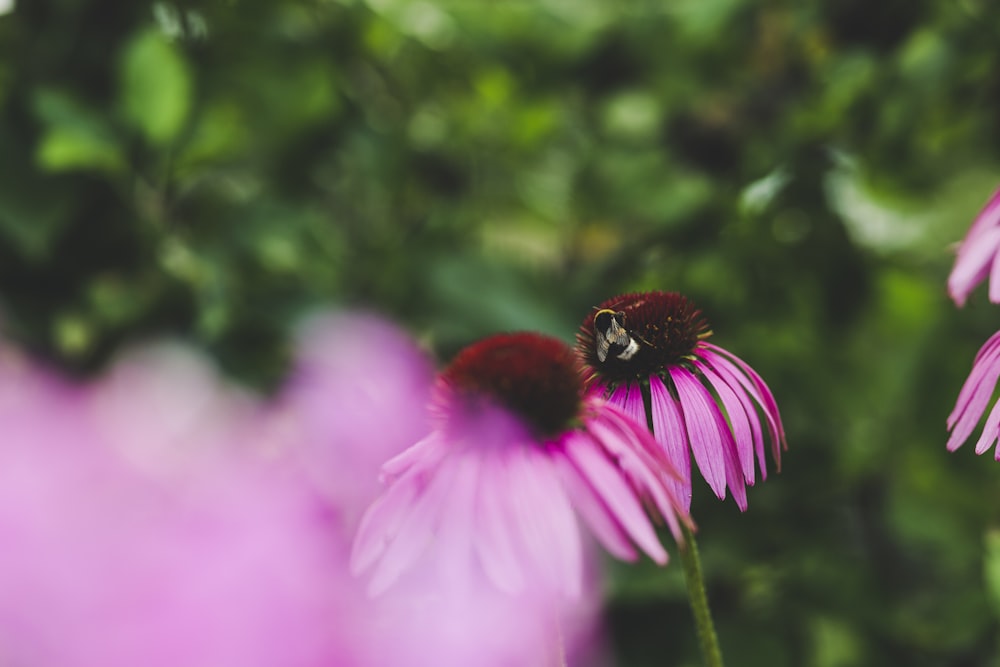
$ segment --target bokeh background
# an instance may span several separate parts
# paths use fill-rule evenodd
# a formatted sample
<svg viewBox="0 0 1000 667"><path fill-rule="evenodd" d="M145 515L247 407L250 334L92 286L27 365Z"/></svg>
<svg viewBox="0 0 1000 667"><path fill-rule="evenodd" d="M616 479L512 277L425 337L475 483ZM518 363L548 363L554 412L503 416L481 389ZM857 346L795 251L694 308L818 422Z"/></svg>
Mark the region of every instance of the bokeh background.
<svg viewBox="0 0 1000 667"><path fill-rule="evenodd" d="M696 300L714 327L714 341L745 359L771 384L786 421L789 445L782 472L751 490L747 514L697 488L693 509L724 654L732 665L835 667L854 665L1000 666L1000 465L965 448L947 455L945 420L978 347L1000 326L1000 312L980 289L961 311L946 298L945 281L957 242L1000 179L999 5L985 0L815 0L804 2L733 0L323 0L105 3L98 0L4 0L0 20L0 309L6 338L75 376L98 373L124 344L169 336L211 353L229 376L264 393L274 390L288 369L290 329L305 313L329 306L374 309L399 322L441 362L480 335L531 328L569 339L590 307L621 291L678 290ZM622 667L699 664L680 568L609 565L606 617L611 652Z"/></svg>

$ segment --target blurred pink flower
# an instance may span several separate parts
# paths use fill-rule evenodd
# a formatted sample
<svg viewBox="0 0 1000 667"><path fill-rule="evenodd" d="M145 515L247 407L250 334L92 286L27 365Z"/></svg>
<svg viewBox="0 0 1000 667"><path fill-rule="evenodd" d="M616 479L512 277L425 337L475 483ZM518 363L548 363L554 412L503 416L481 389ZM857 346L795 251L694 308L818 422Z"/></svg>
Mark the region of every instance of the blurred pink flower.
<svg viewBox="0 0 1000 667"><path fill-rule="evenodd" d="M532 590L519 597L501 595L493 586L442 587L437 579L413 576L392 593L373 600L348 570L349 543L342 524L376 485L376 458L399 447L398 440L424 428L427 363L400 334L370 317L324 316L303 335L296 373L276 406L220 379L204 359L177 345L147 347L124 356L100 380L80 386L44 370L11 349L0 347L0 596L0 664L77 667L241 665L251 667L498 667L553 664L552 624L558 619L568 638L585 638L594 618L594 598L572 608L554 608L550 597ZM382 388L369 384L374 368ZM373 479L354 482L351 474Z"/></svg>
<svg viewBox="0 0 1000 667"><path fill-rule="evenodd" d="M977 216L965 237L959 246L955 263L948 280L948 292L958 306L963 306L972 290L989 275L990 279L988 296L991 303L1000 303L1000 261L997 254L1000 249L1000 189L998 189Z"/></svg>
<svg viewBox="0 0 1000 667"><path fill-rule="evenodd" d="M954 451L966 441L977 425L993 395L997 382L1000 377L1000 332L997 332L982 346L974 360L971 371L960 391L955 407L947 419L947 425L951 433L946 446L949 451ZM975 447L976 453L981 455L996 443L1000 434L1000 402L994 404ZM1000 447L995 451L995 458L1000 461Z"/></svg>
<svg viewBox="0 0 1000 667"><path fill-rule="evenodd" d="M428 432L427 408L434 371L428 357L397 329L375 316L351 313L314 315L299 328L292 373L273 410L272 428L281 429L280 440L292 444L291 452L315 486L337 510L347 534L352 535L363 511L381 490L378 478L380 466Z"/></svg>
<svg viewBox="0 0 1000 667"><path fill-rule="evenodd" d="M694 304L680 294L657 291L622 295L605 301L585 319L578 334L577 350L593 371L592 384L639 424L647 424L643 392L648 390L652 428L656 441L678 474L668 482L686 512L690 507L692 488L690 460L692 453L701 473L718 498L725 499L727 486L741 512L747 509L746 485L755 485L755 453L762 480L767 478L764 430L766 424L773 457L779 469L785 435L777 405L767 385L749 365L731 353L706 341L712 332Z"/></svg>
<svg viewBox="0 0 1000 667"><path fill-rule="evenodd" d="M0 554L0 663L23 665L302 665L345 664L333 627L344 578L336 576L336 546L308 494L279 470L271 470L227 443L205 441L199 429L215 419L191 417L207 394L185 381L171 387L156 375L170 368L152 365L131 395L107 399L112 386L76 387L8 352L0 365L0 540L5 545ZM200 456L167 465L166 439L180 449L192 438L205 448L218 448L210 461ZM149 415L148 432L123 438L139 414ZM153 418L150 403L167 409ZM172 417L184 425L175 429ZM163 393L148 391L155 384Z"/></svg>
<svg viewBox="0 0 1000 667"><path fill-rule="evenodd" d="M646 431L598 397L584 395L581 369L572 349L557 340L536 334L525 333L492 336L463 350L439 378L435 400L436 422L432 433L384 465L385 492L363 517L352 553L352 567L358 574L371 570L370 589L379 594L407 575L435 570L460 591L464 583L487 579L499 589L514 595L540 591L560 600L582 593L584 551L576 516L578 512L604 546L617 558L636 559L637 547L662 564L668 557L644 511L643 501L656 511L680 539L676 503L665 483L667 463Z"/></svg>

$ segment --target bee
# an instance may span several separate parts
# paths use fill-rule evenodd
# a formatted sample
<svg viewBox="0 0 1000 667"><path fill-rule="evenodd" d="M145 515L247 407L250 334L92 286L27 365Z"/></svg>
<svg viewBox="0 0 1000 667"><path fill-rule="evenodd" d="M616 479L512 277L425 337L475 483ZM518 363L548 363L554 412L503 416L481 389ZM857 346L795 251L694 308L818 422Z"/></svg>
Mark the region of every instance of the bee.
<svg viewBox="0 0 1000 667"><path fill-rule="evenodd" d="M624 317L624 313L606 309L596 311L594 322L597 356L600 362L604 363L610 354L622 361L629 361L640 349L639 343L630 334L621 321Z"/></svg>

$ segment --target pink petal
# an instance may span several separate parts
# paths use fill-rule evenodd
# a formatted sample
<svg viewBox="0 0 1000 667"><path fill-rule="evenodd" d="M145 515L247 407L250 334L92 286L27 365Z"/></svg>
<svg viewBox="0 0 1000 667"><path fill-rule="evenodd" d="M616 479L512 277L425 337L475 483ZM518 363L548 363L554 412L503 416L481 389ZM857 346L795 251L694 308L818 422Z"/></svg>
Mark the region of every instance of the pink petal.
<svg viewBox="0 0 1000 667"><path fill-rule="evenodd" d="M362 517L352 548L350 567L352 574L359 575L373 565L382 554L406 518L408 510L419 495L420 487L418 478L412 477L393 484L368 508Z"/></svg>
<svg viewBox="0 0 1000 667"><path fill-rule="evenodd" d="M711 368L708 364L696 360L695 364L718 395L726 411L732 431L736 451L742 470L742 474L748 484L753 485L755 480L754 451L754 435L743 403L729 383ZM755 410L753 416L755 420L757 416Z"/></svg>
<svg viewBox="0 0 1000 667"><path fill-rule="evenodd" d="M622 410L626 410L626 404L629 403L629 384L627 383L616 385L608 394L606 399L607 403L615 406Z"/></svg>
<svg viewBox="0 0 1000 667"><path fill-rule="evenodd" d="M986 452L998 439L998 427L1000 427L1000 400L994 406L988 417L981 435L976 445L975 450L976 454L980 455Z"/></svg>
<svg viewBox="0 0 1000 667"><path fill-rule="evenodd" d="M1000 188L998 188L977 215L966 236L966 243L969 237L973 237L992 227L1000 225Z"/></svg>
<svg viewBox="0 0 1000 667"><path fill-rule="evenodd" d="M443 461L433 470L428 472L430 478L426 489L421 492L406 513L406 519L394 535L389 536L385 549L377 563L369 584L369 593L374 596L384 591L395 582L402 573L409 569L426 550L431 543L438 528L443 511L457 471L455 461L449 458Z"/></svg>
<svg viewBox="0 0 1000 667"><path fill-rule="evenodd" d="M619 385L607 402L619 408L637 424L644 425L647 423L644 404L640 385L636 382L629 382L624 385Z"/></svg>
<svg viewBox="0 0 1000 667"><path fill-rule="evenodd" d="M667 561L667 555L634 492L604 454L599 443L591 437L582 437L573 442L574 446L564 448L567 457L575 466L583 478L587 480L596 497L603 501L613 515L635 543L655 561L662 564Z"/></svg>
<svg viewBox="0 0 1000 667"><path fill-rule="evenodd" d="M677 390L686 425L688 438L694 457L703 476L719 499L724 499L726 494L726 465L723 441L716 424L716 416L718 409L709 393L694 377L689 370L680 367L672 367L669 372Z"/></svg>
<svg viewBox="0 0 1000 667"><path fill-rule="evenodd" d="M491 457L490 465L483 465L478 496L479 519L478 528L477 553L487 575L501 590L511 593L518 593L523 590L525 578L521 556L515 546L518 535L512 535L512 526L505 508L508 496L506 465L501 456Z"/></svg>
<svg viewBox="0 0 1000 667"><path fill-rule="evenodd" d="M717 370L727 368L731 374L763 410L767 424L772 446L772 455L774 456L777 468L780 471L782 449L787 449L784 430L777 405L769 388L759 375L744 361L720 347L710 343L701 343L703 357L709 360Z"/></svg>
<svg viewBox="0 0 1000 667"><path fill-rule="evenodd" d="M995 254L992 259L988 292L989 301L995 304L1000 302L1000 254Z"/></svg>
<svg viewBox="0 0 1000 667"><path fill-rule="evenodd" d="M739 466L738 456L736 452L736 446L726 427L725 420L721 413L716 413L720 432L724 434L723 445L727 452L725 459L727 484L740 511L745 512L748 507L746 487L746 480Z"/></svg>
<svg viewBox="0 0 1000 667"><path fill-rule="evenodd" d="M575 465L560 451L556 459L564 475L563 479L575 508L598 540L613 556L621 560L634 561L638 555L621 524ZM566 447L575 447L577 438L584 438L580 435L566 442Z"/></svg>
<svg viewBox="0 0 1000 667"><path fill-rule="evenodd" d="M999 331L983 347L990 346L991 350L976 361L960 392L955 406L947 421L948 427L953 430L946 445L947 451L954 451L971 435L991 398L1000 374L1000 349L990 344L1000 335Z"/></svg>
<svg viewBox="0 0 1000 667"><path fill-rule="evenodd" d="M978 283L985 278L989 270L989 266L995 255L1000 244L1000 228L994 228L985 230L975 235L968 235L959 250L956 262L948 279L948 292L959 306L963 306L968 296Z"/></svg>
<svg viewBox="0 0 1000 667"><path fill-rule="evenodd" d="M762 479L767 480L767 470L763 435L760 420L755 403L748 392L745 385L746 379L730 365L717 363L713 368L723 380L733 391L743 408L751 430L753 446L761 472ZM704 355L704 361L710 365L715 361L719 361L718 356L706 351Z"/></svg>
<svg viewBox="0 0 1000 667"><path fill-rule="evenodd" d="M485 463L484 458L476 453L462 453L455 455L453 465L455 472L435 538L435 549L436 565L440 571L446 573L452 593L458 591L464 594L471 586L474 547L479 535L479 527L476 514L481 476L480 469Z"/></svg>
<svg viewBox="0 0 1000 667"><path fill-rule="evenodd" d="M667 481L668 487L674 492L674 496L679 500L684 511L689 512L692 493L691 484L691 468L688 437L681 409L658 376L650 376L650 385L655 439L663 448L679 478Z"/></svg>
<svg viewBox="0 0 1000 667"><path fill-rule="evenodd" d="M948 292L958 306L963 306L969 294L987 274L990 264L994 264L990 287L990 300L995 303L1000 302L1000 289L996 285L997 268L994 256L1000 246L1000 235L997 228L1000 223L1000 189L998 189L977 216L961 244L959 248L955 264L948 279Z"/></svg>
<svg viewBox="0 0 1000 667"><path fill-rule="evenodd" d="M518 538L525 552L542 576L565 594L574 597L580 594L582 578L582 546L574 512L562 484L557 465L533 443L526 443L508 453L507 483L509 496L507 502L511 520L519 532Z"/></svg>
<svg viewBox="0 0 1000 667"><path fill-rule="evenodd" d="M1000 332L997 332L983 345L977 353L970 372L960 391L955 407L948 417L947 422L948 428L952 428L967 410L974 397L985 388L992 394L997 379L993 372L1000 372L1000 366L996 363L1000 355ZM983 400L979 412L980 416L987 400Z"/></svg>
<svg viewBox="0 0 1000 667"><path fill-rule="evenodd" d="M647 430L612 406L605 406L595 417L587 421L586 428L617 465L642 501L651 500L660 517L666 521L677 542L683 541L677 514L685 515L685 521L687 513L670 483L677 484L681 480L662 448Z"/></svg>
<svg viewBox="0 0 1000 667"><path fill-rule="evenodd" d="M388 483L406 473L416 463L425 468L431 468L441 459L445 456L448 450L448 443L442 438L440 433L436 431L406 449L384 463L381 467L380 479L384 483Z"/></svg>
<svg viewBox="0 0 1000 667"><path fill-rule="evenodd" d="M998 348L1000 348L1000 331L991 336L983 346L978 351L974 359L973 365L986 355Z"/></svg>

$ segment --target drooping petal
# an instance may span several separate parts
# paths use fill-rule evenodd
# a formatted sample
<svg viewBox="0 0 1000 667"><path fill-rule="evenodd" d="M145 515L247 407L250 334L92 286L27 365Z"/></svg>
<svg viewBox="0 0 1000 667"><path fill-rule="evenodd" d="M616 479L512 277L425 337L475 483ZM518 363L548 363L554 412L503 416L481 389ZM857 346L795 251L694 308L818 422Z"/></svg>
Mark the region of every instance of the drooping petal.
<svg viewBox="0 0 1000 667"><path fill-rule="evenodd" d="M587 480L594 491L604 502L633 541L655 561L662 564L667 561L667 555L656 536L655 531L646 516L639 499L605 455L599 442L589 436L580 438L573 447L564 450L568 459L573 463L583 478Z"/></svg>
<svg viewBox="0 0 1000 667"><path fill-rule="evenodd" d="M576 466L560 450L555 460L559 463L568 492L575 508L596 538L613 556L622 560L633 561L637 559L638 554L623 527L606 503L598 496L594 489ZM567 441L566 447L574 447L577 440L584 437L577 433L573 438Z"/></svg>
<svg viewBox="0 0 1000 667"><path fill-rule="evenodd" d="M475 543L479 537L476 521L477 500L480 488L481 469L486 462L484 457L462 451L455 454L453 463L454 475L434 538L436 565L440 571L446 573L450 591L465 594L472 586Z"/></svg>
<svg viewBox="0 0 1000 667"><path fill-rule="evenodd" d="M953 451L966 441L974 430L994 392L1000 373L1000 346L995 345L1000 338L999 331L983 346L983 350L990 349L984 354L977 355L977 359L959 394L955 407L947 419L947 426L953 430L946 445L947 451Z"/></svg>
<svg viewBox="0 0 1000 667"><path fill-rule="evenodd" d="M993 264L1000 242L1000 189L998 189L977 216L959 247L955 264L948 279L948 292L958 306L963 306L969 294L988 273L990 264ZM996 281L991 277L990 300L995 303L1000 302L1000 295L995 287Z"/></svg>
<svg viewBox="0 0 1000 667"><path fill-rule="evenodd" d="M980 234L986 230L1000 225L1000 187L991 196L974 220L966 236L971 237Z"/></svg>
<svg viewBox="0 0 1000 667"><path fill-rule="evenodd" d="M948 279L948 292L957 305L963 306L972 291L987 275L1000 243L1000 228L993 228L981 232L975 235L970 234L960 248L952 271Z"/></svg>
<svg viewBox="0 0 1000 667"><path fill-rule="evenodd" d="M705 349L702 353L704 359L712 366L734 391L743 405L750 424L754 440L754 449L762 475L762 479L766 479L767 469L763 433L763 429L757 409L764 413L769 435L772 441L772 451L777 451L780 455L780 450L775 439L778 435L778 427L774 423L774 419L768 414L762 398L751 381L733 364L724 358ZM777 467L780 471L780 456L775 459Z"/></svg>
<svg viewBox="0 0 1000 667"><path fill-rule="evenodd" d="M670 484L679 482L680 478L666 454L649 431L624 414L609 406L605 406L588 419L585 426L624 475L626 479L641 500L651 505L650 510L666 521L678 543L683 540L678 514L687 522L687 510Z"/></svg>
<svg viewBox="0 0 1000 667"><path fill-rule="evenodd" d="M391 485L382 496L375 500L362 517L352 547L350 562L351 573L357 575L369 569L384 552L388 544L404 522L411 504L416 500L420 492L420 480L414 476Z"/></svg>
<svg viewBox="0 0 1000 667"><path fill-rule="evenodd" d="M739 509L745 512L747 508L746 483L740 464L739 456L730 426L718 405L705 386L687 369L676 369L684 372L684 382L690 385L690 396L699 395L702 401L691 401L688 405L684 405L682 390L678 386L678 392L682 399L688 426L690 432L692 425L696 428L701 428L706 443L721 451L721 458L724 465L725 480ZM700 416L706 421L691 420L688 408L700 403L708 408L691 407L695 410L705 410ZM693 444L695 438L692 434L690 438ZM677 374L672 374L676 381Z"/></svg>
<svg viewBox="0 0 1000 667"><path fill-rule="evenodd" d="M619 384L608 398L608 403L620 409L638 424L646 424L645 410L640 386L636 381Z"/></svg>
<svg viewBox="0 0 1000 667"><path fill-rule="evenodd" d="M578 526L565 490L561 484L558 468L548 455L531 443L526 444L509 452L507 469L508 507L513 521L517 527L524 552L530 559L539 574L556 589L572 597L579 596L583 568L582 547Z"/></svg>
<svg viewBox="0 0 1000 667"><path fill-rule="evenodd" d="M684 416L688 439L695 460L704 478L719 499L724 499L726 494L726 456L722 435L718 430L715 415L719 411L710 394L687 369L680 367L671 367L670 376L676 387Z"/></svg>
<svg viewBox="0 0 1000 667"><path fill-rule="evenodd" d="M776 468L780 471L782 450L787 448L784 430L777 404L769 388L760 376L747 364L741 359L714 344L702 342L700 354L711 362L717 370L728 369L730 373L757 403L763 411L771 440L772 455L775 459Z"/></svg>
<svg viewBox="0 0 1000 667"><path fill-rule="evenodd" d="M1000 367L996 362L1000 354L1000 332L996 332L980 349L974 360L970 374L963 384L958 396L955 407L948 417L947 426L951 429L967 410L970 404L979 404L974 399L977 393L983 390L983 384L991 393L997 379L992 372L1000 372ZM985 405L985 401L983 401L979 410L980 416Z"/></svg>
<svg viewBox="0 0 1000 667"><path fill-rule="evenodd" d="M484 465L479 483L478 504L478 514L476 552L488 577L502 590L511 593L518 593L523 590L525 579L521 555L515 544L519 536L515 534L505 507L509 491L506 486L506 464L503 457L493 456L488 465Z"/></svg>
<svg viewBox="0 0 1000 667"><path fill-rule="evenodd" d="M746 487L747 482L740 468L735 443L725 424L725 419L720 413L716 413L720 434L723 434L723 446L727 452L725 458L727 484L740 511L745 512L748 507Z"/></svg>
<svg viewBox="0 0 1000 667"><path fill-rule="evenodd" d="M369 585L369 591L373 596L381 593L394 583L396 579L421 557L434 538L457 471L455 462L450 456L430 472L427 485L405 511L405 517L395 534L388 537L386 546L375 566Z"/></svg>
<svg viewBox="0 0 1000 667"><path fill-rule="evenodd" d="M988 354L1000 347L1000 332L997 332L989 338L985 344L978 350L973 362L974 366L981 358Z"/></svg>
<svg viewBox="0 0 1000 667"><path fill-rule="evenodd" d="M406 473L412 466L417 465L425 467L432 467L446 455L448 448L448 444L437 431L429 435L384 463L381 467L380 478L383 483L389 482Z"/></svg>
<svg viewBox="0 0 1000 667"><path fill-rule="evenodd" d="M685 512L689 511L692 493L691 484L691 468L688 437L683 415L679 406L658 376L650 376L651 400L655 439L663 448L678 478L667 481L668 487L672 489Z"/></svg>
<svg viewBox="0 0 1000 667"><path fill-rule="evenodd" d="M742 407L750 429L753 447L761 473L761 479L767 481L767 470L763 432L755 401L750 395L733 369L720 364L718 367L713 366L720 379L727 384L732 391ZM705 363L711 365L711 359L716 356L708 352L704 358Z"/></svg>
<svg viewBox="0 0 1000 667"><path fill-rule="evenodd" d="M706 363L696 361L695 365L718 395L727 414L743 476L747 484L753 485L755 481L754 450L754 435L750 423L751 419L745 411L744 406L737 393L726 380L717 373ZM740 386L739 393L744 393ZM755 411L752 418L756 419Z"/></svg>
<svg viewBox="0 0 1000 667"><path fill-rule="evenodd" d="M980 437L976 444L975 451L977 455L984 454L998 439L998 427L1000 427L1000 400L993 407L986 421Z"/></svg>
<svg viewBox="0 0 1000 667"><path fill-rule="evenodd" d="M356 575L369 569L385 552L409 518L409 513L426 491L428 480L447 454L449 445L440 432L436 431L383 464L381 478L387 487L383 494L375 500L362 516L352 547L350 563L352 573Z"/></svg>
<svg viewBox="0 0 1000 667"><path fill-rule="evenodd" d="M988 298L991 303L1000 303L1000 253L996 253L992 259L990 270L990 278L988 292ZM997 245L1000 246L1000 241Z"/></svg>

